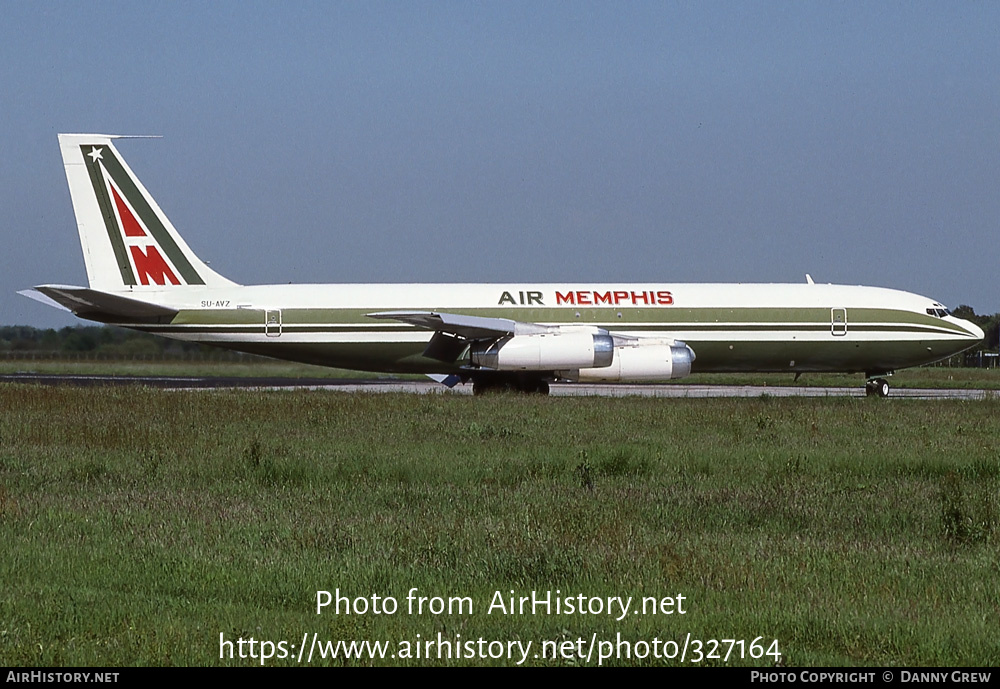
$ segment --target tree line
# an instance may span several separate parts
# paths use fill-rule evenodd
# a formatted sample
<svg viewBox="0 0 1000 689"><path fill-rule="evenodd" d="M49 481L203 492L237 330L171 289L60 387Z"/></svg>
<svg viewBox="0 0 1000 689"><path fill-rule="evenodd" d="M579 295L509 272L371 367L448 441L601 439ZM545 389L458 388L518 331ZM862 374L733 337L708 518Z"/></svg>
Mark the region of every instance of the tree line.
<svg viewBox="0 0 1000 689"><path fill-rule="evenodd" d="M0 326L0 355L13 356L20 354L28 355L69 356L91 355L101 358L146 359L199 356L216 359L225 352L214 347L160 337L136 331L109 326L70 326L59 329L41 329L28 326ZM242 356L234 353L234 357Z"/></svg>

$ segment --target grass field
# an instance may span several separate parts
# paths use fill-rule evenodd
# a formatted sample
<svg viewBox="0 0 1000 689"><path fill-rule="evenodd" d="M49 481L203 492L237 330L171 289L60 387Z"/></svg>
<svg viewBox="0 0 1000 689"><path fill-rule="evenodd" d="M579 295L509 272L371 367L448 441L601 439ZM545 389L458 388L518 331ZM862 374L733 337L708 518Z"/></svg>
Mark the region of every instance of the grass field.
<svg viewBox="0 0 1000 689"><path fill-rule="evenodd" d="M427 380L425 376L415 375L381 374L323 367L248 356L246 362L168 360L158 361L13 359L0 361L0 374L22 373L96 375L147 376L354 378L385 378ZM1000 389L1000 369L985 369L938 366L901 370L888 379L892 387L922 388ZM860 374L805 374L796 381L792 374L697 374L670 382L681 385L694 384L847 387L864 387L864 377Z"/></svg>
<svg viewBox="0 0 1000 689"><path fill-rule="evenodd" d="M0 374L29 373L56 375L176 376L213 377L367 378L405 377L427 379L422 376L399 376L316 366L248 356L246 362L234 361L165 360L160 361L140 360L71 360L49 359L22 359L0 360Z"/></svg>
<svg viewBox="0 0 1000 689"><path fill-rule="evenodd" d="M373 395L308 392L168 392L141 388L85 389L3 386L0 400L0 665L252 665L257 659L220 659L220 636L300 644L305 633L322 639L402 642L433 638L573 642L578 639L685 642L685 638L778 641L782 665L994 665L1000 614L1000 402L827 399L684 400ZM529 614L485 614L493 596L558 590L565 596L684 597L685 615ZM395 615L315 613L316 591L338 589L349 597L393 596L401 607ZM469 597L473 612L407 615L406 594L413 587L426 596ZM313 664L515 664L503 659L313 660ZM597 664L593 659L528 657L526 665ZM604 664L678 664L678 659L609 658ZM729 664L774 665L773 656L730 660Z"/></svg>

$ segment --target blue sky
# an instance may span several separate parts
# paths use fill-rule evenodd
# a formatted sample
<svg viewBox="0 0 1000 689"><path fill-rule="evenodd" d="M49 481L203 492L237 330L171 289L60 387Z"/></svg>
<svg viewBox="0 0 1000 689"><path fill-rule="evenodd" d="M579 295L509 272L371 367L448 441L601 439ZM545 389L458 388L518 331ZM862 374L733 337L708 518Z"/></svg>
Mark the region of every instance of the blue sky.
<svg viewBox="0 0 1000 689"><path fill-rule="evenodd" d="M1000 213L1000 3L581 2L39 3L0 1L0 122L4 131L0 184L6 239L0 279L0 323L56 327L81 322L15 294L16 290L43 283L85 284L86 277L55 135L63 131L164 135L162 140L122 141L118 148L195 251L237 282L439 282L520 281L801 282L808 271L817 281L895 287L987 313L1000 311L994 277Z"/></svg>

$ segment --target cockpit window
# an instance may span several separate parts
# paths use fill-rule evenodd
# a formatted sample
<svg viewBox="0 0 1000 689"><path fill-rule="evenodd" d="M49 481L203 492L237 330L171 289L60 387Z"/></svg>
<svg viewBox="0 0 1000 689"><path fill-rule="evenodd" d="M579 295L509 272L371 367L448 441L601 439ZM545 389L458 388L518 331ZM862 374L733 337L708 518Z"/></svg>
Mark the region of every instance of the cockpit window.
<svg viewBox="0 0 1000 689"><path fill-rule="evenodd" d="M948 309L944 308L927 308L925 312L929 315L940 317L950 316L952 312Z"/></svg>

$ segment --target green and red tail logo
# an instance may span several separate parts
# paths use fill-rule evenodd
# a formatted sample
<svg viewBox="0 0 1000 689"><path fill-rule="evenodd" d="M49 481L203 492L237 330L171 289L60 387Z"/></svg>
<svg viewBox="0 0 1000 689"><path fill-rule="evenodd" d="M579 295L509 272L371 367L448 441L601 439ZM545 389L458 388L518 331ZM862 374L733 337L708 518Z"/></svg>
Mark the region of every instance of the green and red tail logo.
<svg viewBox="0 0 1000 689"><path fill-rule="evenodd" d="M205 283L177 244L158 213L151 206L127 169L117 157L113 148L101 145L83 145L81 149L117 261L124 285L201 285Z"/></svg>

